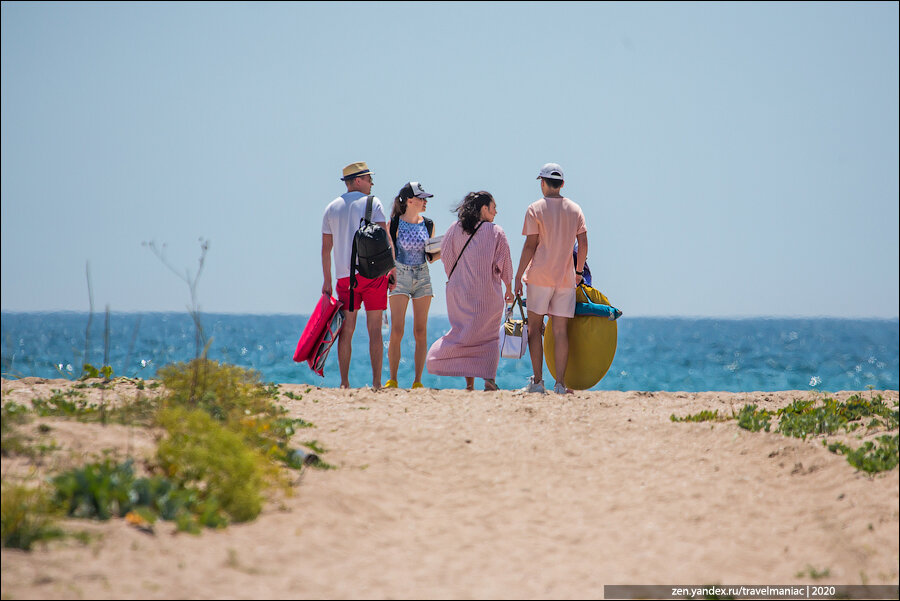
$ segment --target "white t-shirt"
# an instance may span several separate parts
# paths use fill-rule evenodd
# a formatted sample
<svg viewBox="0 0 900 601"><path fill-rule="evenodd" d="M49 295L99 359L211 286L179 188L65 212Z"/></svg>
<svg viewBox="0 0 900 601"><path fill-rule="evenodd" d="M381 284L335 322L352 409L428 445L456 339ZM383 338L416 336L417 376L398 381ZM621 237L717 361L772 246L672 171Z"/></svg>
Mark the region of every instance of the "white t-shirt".
<svg viewBox="0 0 900 601"><path fill-rule="evenodd" d="M333 263L336 279L350 277L350 261L354 236L366 212L366 195L358 191L348 192L333 200L327 207L323 216L322 229L322 234L331 234L333 238ZM382 205L378 198L374 196L371 221L377 223L386 223Z"/></svg>

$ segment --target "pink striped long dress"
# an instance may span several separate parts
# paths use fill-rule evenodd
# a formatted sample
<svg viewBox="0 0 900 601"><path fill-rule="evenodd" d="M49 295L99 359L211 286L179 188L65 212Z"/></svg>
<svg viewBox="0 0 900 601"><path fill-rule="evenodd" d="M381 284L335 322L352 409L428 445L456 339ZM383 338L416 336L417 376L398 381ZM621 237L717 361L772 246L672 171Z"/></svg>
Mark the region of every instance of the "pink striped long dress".
<svg viewBox="0 0 900 601"><path fill-rule="evenodd" d="M505 307L502 283L512 280L512 263L507 239L502 227L491 222L484 222L465 249L446 287L447 308L451 329L431 346L427 355L426 364L428 372L435 375L473 377L489 379L495 378L499 360L499 328ZM447 230L442 243L441 258L448 277L469 236L457 221Z"/></svg>

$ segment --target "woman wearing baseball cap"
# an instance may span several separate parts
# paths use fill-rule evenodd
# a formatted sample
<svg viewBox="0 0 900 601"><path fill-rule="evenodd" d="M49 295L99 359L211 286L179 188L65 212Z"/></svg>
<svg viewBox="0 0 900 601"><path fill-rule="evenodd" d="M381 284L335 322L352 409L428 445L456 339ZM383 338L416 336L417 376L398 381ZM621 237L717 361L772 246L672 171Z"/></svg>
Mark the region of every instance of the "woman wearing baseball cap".
<svg viewBox="0 0 900 601"><path fill-rule="evenodd" d="M440 253L426 253L425 246L434 231L434 222L422 215L432 194L425 192L420 182L409 182L402 187L394 201L389 230L396 250L396 287L388 293L391 313L391 330L388 351L390 378L385 384L385 388L397 388L402 339L404 334L406 311L411 298L413 307L415 348L413 389L422 388L421 377L423 372L427 350L427 319L433 294L428 263L438 258Z"/></svg>

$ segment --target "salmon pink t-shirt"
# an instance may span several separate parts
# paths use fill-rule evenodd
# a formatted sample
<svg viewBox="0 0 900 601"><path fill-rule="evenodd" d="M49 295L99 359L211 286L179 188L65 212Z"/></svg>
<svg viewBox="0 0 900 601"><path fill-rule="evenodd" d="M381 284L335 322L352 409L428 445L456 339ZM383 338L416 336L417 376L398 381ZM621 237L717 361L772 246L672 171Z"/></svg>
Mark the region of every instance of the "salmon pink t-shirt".
<svg viewBox="0 0 900 601"><path fill-rule="evenodd" d="M531 285L559 288L575 288L574 264L572 254L577 235L586 232L584 215L579 205L565 197L544 197L533 203L527 208L522 235L538 234L539 239L535 254L523 275L523 281Z"/></svg>

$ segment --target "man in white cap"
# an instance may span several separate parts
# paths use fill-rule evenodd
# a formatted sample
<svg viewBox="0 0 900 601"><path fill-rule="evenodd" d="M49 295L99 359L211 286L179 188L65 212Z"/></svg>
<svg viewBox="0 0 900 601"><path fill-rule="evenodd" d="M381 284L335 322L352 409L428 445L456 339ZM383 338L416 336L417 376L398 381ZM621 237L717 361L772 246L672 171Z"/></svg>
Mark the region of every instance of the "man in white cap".
<svg viewBox="0 0 900 601"><path fill-rule="evenodd" d="M523 391L544 393L542 328L545 315L553 315L554 355L557 380L553 392L564 394L572 392L563 384L568 358L568 343L567 328L568 320L574 316L576 299L575 288L582 281L588 246L584 215L578 204L560 194L564 181L563 169L557 163L547 163L538 174L543 197L529 206L526 213L523 229L526 238L515 279L515 294L521 296L523 279L527 285L527 303L529 327L529 348L534 372ZM574 266L572 258L573 246L577 240L578 248Z"/></svg>
<svg viewBox="0 0 900 601"><path fill-rule="evenodd" d="M381 328L383 313L387 306L387 292L393 285L394 272L376 279L369 279L357 274L357 285L354 291L354 306L350 307L350 264L354 236L366 211L367 199L374 185L373 174L365 162L355 162L344 167L342 180L346 184L347 192L333 200L325 210L322 225L322 248L321 255L324 280L322 294L332 295L331 257L333 251L337 285L337 298L342 303L345 317L337 342L341 388L349 388L349 369L352 351L351 341L356 325L358 310L364 304L369 338L369 351L372 369L372 386L376 389L380 388L384 348ZM373 197L371 221L376 223L387 231L385 215L380 200Z"/></svg>

